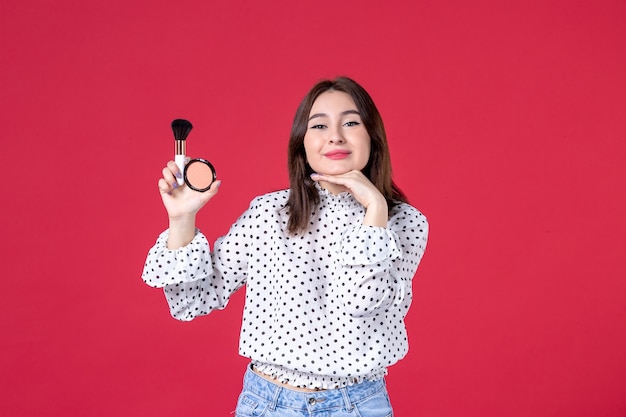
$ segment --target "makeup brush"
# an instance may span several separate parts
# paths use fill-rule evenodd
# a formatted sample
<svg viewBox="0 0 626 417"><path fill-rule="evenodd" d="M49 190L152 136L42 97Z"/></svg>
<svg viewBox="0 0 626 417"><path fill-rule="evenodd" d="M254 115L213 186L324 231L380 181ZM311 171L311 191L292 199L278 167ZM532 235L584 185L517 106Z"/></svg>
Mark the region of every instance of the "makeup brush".
<svg viewBox="0 0 626 417"><path fill-rule="evenodd" d="M176 119L172 121L171 127L174 134L175 142L175 161L182 175L184 171L185 160L186 154L186 139L193 127L189 121L184 119ZM184 180L181 175L181 178L177 178L178 185L184 185Z"/></svg>

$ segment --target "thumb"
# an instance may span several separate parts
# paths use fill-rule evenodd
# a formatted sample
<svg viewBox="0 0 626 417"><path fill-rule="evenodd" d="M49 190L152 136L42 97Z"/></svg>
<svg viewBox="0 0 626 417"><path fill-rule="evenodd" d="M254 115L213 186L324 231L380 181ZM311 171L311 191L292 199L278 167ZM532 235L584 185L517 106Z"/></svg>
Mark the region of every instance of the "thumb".
<svg viewBox="0 0 626 417"><path fill-rule="evenodd" d="M207 202L218 193L220 185L221 185L221 180L216 180L211 184L210 189L203 193L201 193L201 197L200 197L202 202L205 203Z"/></svg>

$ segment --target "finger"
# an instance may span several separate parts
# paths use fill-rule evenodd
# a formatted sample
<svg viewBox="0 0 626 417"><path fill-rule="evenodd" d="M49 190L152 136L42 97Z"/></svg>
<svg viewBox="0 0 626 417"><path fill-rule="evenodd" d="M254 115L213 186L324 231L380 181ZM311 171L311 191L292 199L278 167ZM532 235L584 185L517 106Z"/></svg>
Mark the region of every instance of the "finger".
<svg viewBox="0 0 626 417"><path fill-rule="evenodd" d="M335 177L331 175L326 175L319 173L313 173L309 176L315 181L323 180L328 181L329 181Z"/></svg>
<svg viewBox="0 0 626 417"><path fill-rule="evenodd" d="M173 172L171 170L169 165L168 163L168 167L162 169L163 180L174 188L177 188L178 185L175 177Z"/></svg>
<svg viewBox="0 0 626 417"><path fill-rule="evenodd" d="M171 184L168 183L164 178L160 178L158 182L158 187L161 194L167 194L171 192L174 189Z"/></svg>
<svg viewBox="0 0 626 417"><path fill-rule="evenodd" d="M217 180L213 182L208 190L202 194L201 198L203 202L207 202L208 201L218 193L220 185L221 185L221 180Z"/></svg>
<svg viewBox="0 0 626 417"><path fill-rule="evenodd" d="M347 185L346 180L342 176L328 175L321 174L317 173L315 173L310 176L312 180L317 181L324 181L339 185Z"/></svg>
<svg viewBox="0 0 626 417"><path fill-rule="evenodd" d="M169 161L167 165L167 169L169 169L174 177L178 179L182 179L183 178L183 174L180 170L178 166L175 162L176 161Z"/></svg>
<svg viewBox="0 0 626 417"><path fill-rule="evenodd" d="M213 183L206 193L207 195L208 193L209 198L213 197L219 190L221 184L222 186L222 180L215 180L217 181L213 181Z"/></svg>

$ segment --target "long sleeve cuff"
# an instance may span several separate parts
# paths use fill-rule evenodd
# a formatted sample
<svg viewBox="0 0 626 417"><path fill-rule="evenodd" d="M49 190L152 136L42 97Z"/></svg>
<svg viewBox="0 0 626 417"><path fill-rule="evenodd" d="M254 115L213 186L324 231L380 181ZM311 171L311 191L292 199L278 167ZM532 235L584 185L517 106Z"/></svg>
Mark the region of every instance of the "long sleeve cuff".
<svg viewBox="0 0 626 417"><path fill-rule="evenodd" d="M187 246L174 250L167 249L167 240L170 232L166 230L159 235L155 244L150 250L147 256L142 275L143 280L147 285L157 288L162 288L168 285L192 282L207 276L213 272L209 244L205 236L197 229L193 239Z"/></svg>

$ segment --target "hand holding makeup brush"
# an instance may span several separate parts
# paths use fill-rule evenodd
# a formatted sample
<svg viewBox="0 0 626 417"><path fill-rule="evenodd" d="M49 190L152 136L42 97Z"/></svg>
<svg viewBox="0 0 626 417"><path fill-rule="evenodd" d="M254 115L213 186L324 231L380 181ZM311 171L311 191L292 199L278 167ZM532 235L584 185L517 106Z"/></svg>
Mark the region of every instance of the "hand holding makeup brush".
<svg viewBox="0 0 626 417"><path fill-rule="evenodd" d="M186 245L192 240L195 233L195 217L198 211L212 198L217 194L221 181L214 181L209 190L205 192L194 191L184 184L181 187L176 180L183 175L175 161L169 161L166 166L162 171L162 178L159 179L158 185L162 200L168 214L170 226L168 245L169 249L176 249Z"/></svg>

